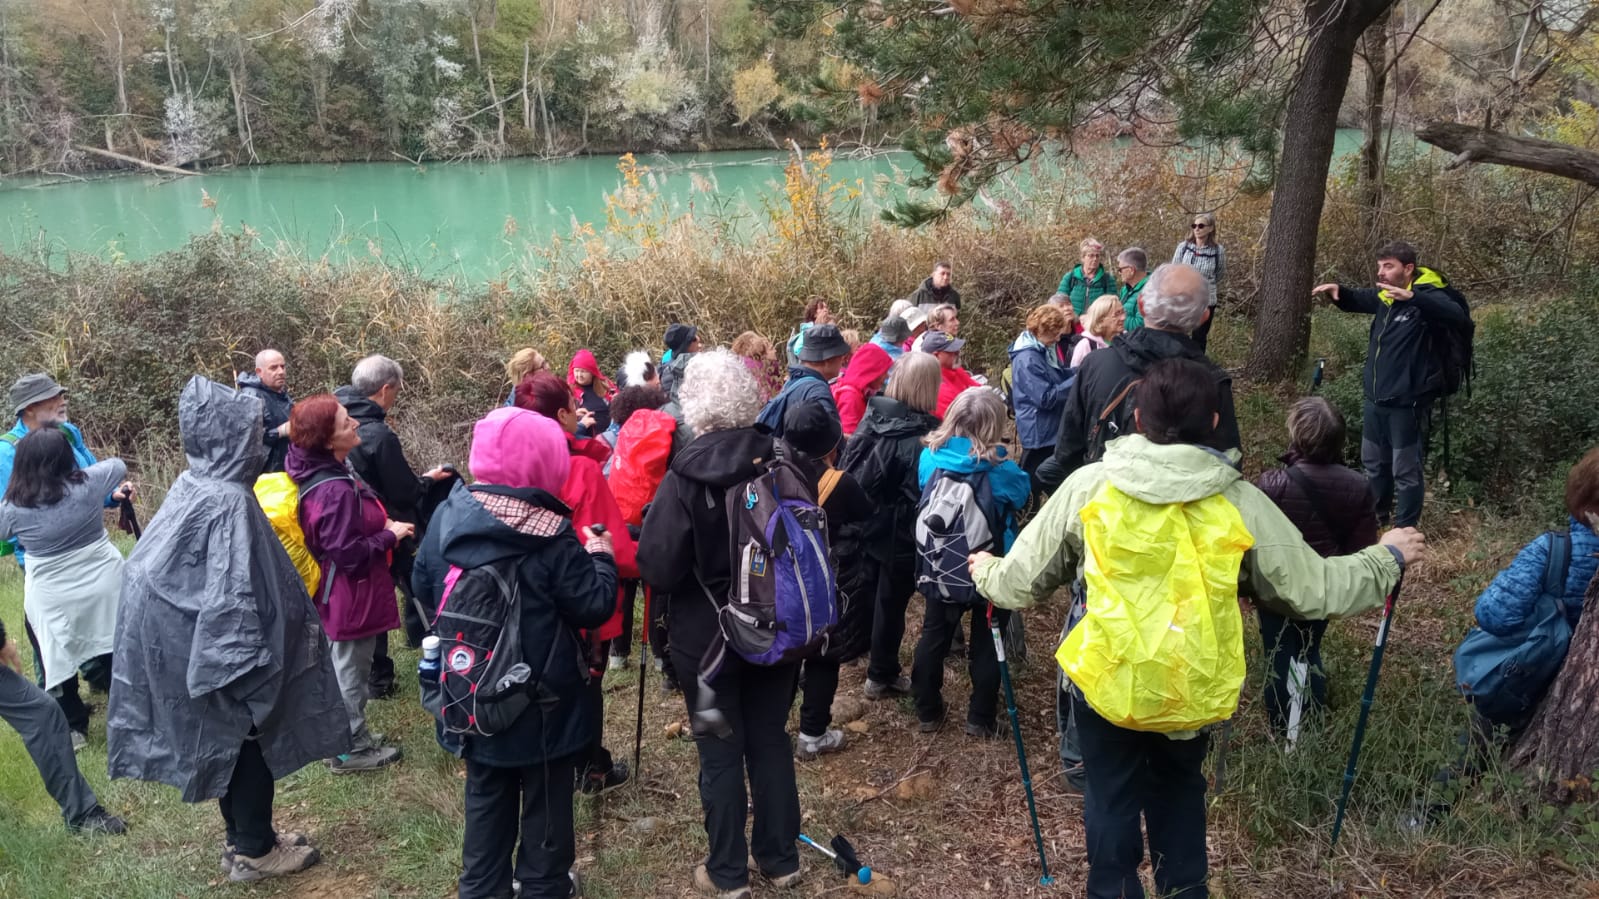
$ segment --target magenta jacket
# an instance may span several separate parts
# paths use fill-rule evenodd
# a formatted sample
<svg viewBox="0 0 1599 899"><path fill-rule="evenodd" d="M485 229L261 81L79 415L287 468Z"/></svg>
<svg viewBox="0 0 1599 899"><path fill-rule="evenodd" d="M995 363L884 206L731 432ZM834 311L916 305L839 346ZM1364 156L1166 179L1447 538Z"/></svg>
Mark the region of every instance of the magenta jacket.
<svg viewBox="0 0 1599 899"><path fill-rule="evenodd" d="M298 513L308 548L322 566L322 578L313 598L327 636L332 641L353 641L384 633L400 626L394 584L389 569L389 556L398 541L384 526L388 516L376 495L328 451L309 451L296 446L290 448L284 469L302 489ZM302 485L325 478L306 492Z"/></svg>

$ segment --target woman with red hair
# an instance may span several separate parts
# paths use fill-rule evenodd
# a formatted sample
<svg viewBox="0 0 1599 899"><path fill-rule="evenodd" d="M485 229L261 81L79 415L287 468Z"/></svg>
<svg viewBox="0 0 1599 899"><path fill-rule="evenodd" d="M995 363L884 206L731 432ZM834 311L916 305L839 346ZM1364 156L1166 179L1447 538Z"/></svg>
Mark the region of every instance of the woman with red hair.
<svg viewBox="0 0 1599 899"><path fill-rule="evenodd" d="M578 432L579 437L594 438L604 433L610 427L611 419L609 402L617 392L616 385L602 374L593 352L585 348L578 351L569 365L567 383L582 412L586 413Z"/></svg>
<svg viewBox="0 0 1599 899"><path fill-rule="evenodd" d="M602 439L581 439L576 436L582 420L575 395L553 375L543 371L526 377L515 389L514 404L557 422L566 434L572 465L556 497L570 508L574 527L604 524L612 541L619 579L639 579L636 557L636 546L601 468L611 451ZM597 733L585 757L587 763L580 780L580 788L585 794L596 795L625 783L629 775L627 765L613 760L601 742L602 733ZM589 700L599 720L603 720L601 681L607 662L605 651L608 642L622 634L620 589L614 614L602 627L586 633L591 669Z"/></svg>
<svg viewBox="0 0 1599 899"><path fill-rule="evenodd" d="M414 534L414 525L390 520L376 494L353 474L346 461L350 451L361 443L356 423L333 395L320 393L295 403L290 414L291 444L284 468L299 488L299 517L308 548L321 567L321 578L313 599L330 642L331 656L348 716L353 749L329 761L334 773L360 772L387 766L402 757L399 748L385 745L367 727L365 710L369 695L369 678L378 636L401 626L388 559L399 540Z"/></svg>

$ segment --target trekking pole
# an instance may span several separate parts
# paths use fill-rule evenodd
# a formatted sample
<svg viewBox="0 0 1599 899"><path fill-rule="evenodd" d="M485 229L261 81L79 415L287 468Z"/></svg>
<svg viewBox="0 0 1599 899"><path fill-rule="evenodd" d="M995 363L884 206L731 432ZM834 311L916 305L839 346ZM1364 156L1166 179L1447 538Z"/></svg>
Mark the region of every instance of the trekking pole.
<svg viewBox="0 0 1599 899"><path fill-rule="evenodd" d="M1035 842L1042 870L1041 885L1052 885L1054 878L1049 874L1032 785L1019 723L1013 687L1000 631L994 620L994 605L990 603L987 609L987 618L1001 673L1008 714L1015 744Z"/></svg>
<svg viewBox="0 0 1599 899"><path fill-rule="evenodd" d="M1383 617L1377 634L1368 676L1362 697L1360 711L1344 776L1329 848L1335 847L1341 831L1357 768L1359 753L1368 721L1395 606L1403 581L1403 572L1386 600Z"/></svg>
<svg viewBox="0 0 1599 899"><path fill-rule="evenodd" d="M634 762L634 782L639 783L642 741L645 683L650 651L649 637L652 590L648 584L643 584L644 612L641 630L641 647L638 686Z"/></svg>

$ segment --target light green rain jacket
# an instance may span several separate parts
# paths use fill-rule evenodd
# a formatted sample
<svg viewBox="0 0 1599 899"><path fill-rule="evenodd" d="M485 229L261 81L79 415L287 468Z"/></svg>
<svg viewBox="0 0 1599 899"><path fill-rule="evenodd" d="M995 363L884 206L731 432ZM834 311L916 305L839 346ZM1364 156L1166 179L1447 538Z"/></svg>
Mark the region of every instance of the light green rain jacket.
<svg viewBox="0 0 1599 899"><path fill-rule="evenodd" d="M1003 558L985 560L973 573L978 590L999 608L1026 608L1080 577L1084 554L1081 510L1109 482L1123 492L1142 501L1159 504L1194 501L1220 493L1236 508L1255 543L1244 555L1239 574L1239 593L1268 608L1306 619L1338 618L1380 607L1402 572L1396 554L1385 546L1373 546L1347 556L1323 558L1305 542L1296 527L1269 498L1234 470L1219 453L1189 444L1158 445L1135 433L1109 443L1103 461L1077 469L1026 527Z"/></svg>

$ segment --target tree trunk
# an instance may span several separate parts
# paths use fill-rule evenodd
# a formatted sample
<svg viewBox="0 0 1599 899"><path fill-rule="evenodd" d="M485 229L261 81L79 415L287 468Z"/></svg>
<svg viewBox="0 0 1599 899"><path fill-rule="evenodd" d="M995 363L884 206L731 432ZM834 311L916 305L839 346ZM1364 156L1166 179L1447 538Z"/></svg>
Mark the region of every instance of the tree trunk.
<svg viewBox="0 0 1599 899"><path fill-rule="evenodd" d="M523 113L523 128L529 132L530 142L536 142L537 134L534 115L530 100L529 85L530 57L530 45L529 41L524 41L524 59L523 63L520 95Z"/></svg>
<svg viewBox="0 0 1599 899"><path fill-rule="evenodd" d="M1362 228L1367 249L1375 251L1381 241L1383 194L1384 134L1383 124L1386 96L1389 12L1385 11L1366 31L1363 39L1366 70L1366 112L1364 122L1364 137L1360 152L1359 189Z"/></svg>
<svg viewBox="0 0 1599 899"><path fill-rule="evenodd" d="M1525 733L1513 747L1509 761L1513 767L1526 770L1541 785L1543 798L1553 802L1588 801L1593 795L1591 775L1599 769L1599 578L1593 579L1586 592L1583 613L1573 634L1566 660Z"/></svg>
<svg viewBox="0 0 1599 899"><path fill-rule="evenodd" d="M1275 381L1291 375L1308 349L1310 294L1316 261L1317 235L1325 199L1326 181L1333 153L1339 108L1347 86L1357 40L1376 18L1391 7L1395 0L1312 0L1305 5L1305 20L1311 24L1301 65L1286 109L1280 166L1267 228L1261 296L1247 368L1250 377Z"/></svg>
<svg viewBox="0 0 1599 899"><path fill-rule="evenodd" d="M247 108L247 101L242 80L234 67L229 64L227 72L235 109L237 130L242 149L252 164L259 161L253 145L253 134L249 120Z"/></svg>
<svg viewBox="0 0 1599 899"><path fill-rule="evenodd" d="M1455 123L1429 123L1417 130L1416 138L1458 155L1447 167L1452 168L1470 162L1483 162L1538 171L1599 186L1599 152L1541 139L1518 137Z"/></svg>

